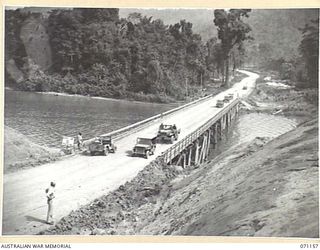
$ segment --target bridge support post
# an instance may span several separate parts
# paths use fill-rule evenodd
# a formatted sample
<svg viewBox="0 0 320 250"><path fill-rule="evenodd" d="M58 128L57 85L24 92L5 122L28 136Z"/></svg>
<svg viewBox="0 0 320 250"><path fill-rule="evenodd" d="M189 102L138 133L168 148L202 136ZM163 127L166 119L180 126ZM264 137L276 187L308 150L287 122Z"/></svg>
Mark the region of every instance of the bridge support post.
<svg viewBox="0 0 320 250"><path fill-rule="evenodd" d="M183 155L183 162L182 167L185 168L186 168L186 161L187 157L186 156L186 152L184 152Z"/></svg>
<svg viewBox="0 0 320 250"><path fill-rule="evenodd" d="M199 151L200 147L199 144L199 140L197 140L195 146L195 162L194 162L196 166L199 162Z"/></svg>
<svg viewBox="0 0 320 250"><path fill-rule="evenodd" d="M206 158L207 159L209 155L211 143L211 128L209 128L208 133L207 147Z"/></svg>
<svg viewBox="0 0 320 250"><path fill-rule="evenodd" d="M206 150L207 137L206 133L204 133L202 143L200 154L199 161L199 163L202 163L204 160L204 158Z"/></svg>
<svg viewBox="0 0 320 250"><path fill-rule="evenodd" d="M191 164L192 155L192 151L193 147L191 145L189 148L188 159L187 166L190 166Z"/></svg>
<svg viewBox="0 0 320 250"><path fill-rule="evenodd" d="M222 123L220 118L220 121L218 125L218 140L221 140L222 138Z"/></svg>

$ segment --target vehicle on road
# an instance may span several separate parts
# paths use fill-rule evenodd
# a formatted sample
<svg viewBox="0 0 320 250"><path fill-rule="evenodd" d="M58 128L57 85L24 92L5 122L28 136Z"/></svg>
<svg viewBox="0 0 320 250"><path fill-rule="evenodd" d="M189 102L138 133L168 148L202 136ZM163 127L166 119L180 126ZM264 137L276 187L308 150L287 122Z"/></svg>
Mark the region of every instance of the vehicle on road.
<svg viewBox="0 0 320 250"><path fill-rule="evenodd" d="M232 93L230 93L227 95L228 99L232 100L234 98L234 94Z"/></svg>
<svg viewBox="0 0 320 250"><path fill-rule="evenodd" d="M247 90L247 86L245 86L244 85L243 90Z"/></svg>
<svg viewBox="0 0 320 250"><path fill-rule="evenodd" d="M157 136L157 141L161 143L162 142L164 141L172 143L177 140L180 133L180 128L179 130L175 124L171 125L160 124Z"/></svg>
<svg viewBox="0 0 320 250"><path fill-rule="evenodd" d="M222 100L218 100L216 104L217 109L218 108L220 108L224 107L224 101Z"/></svg>
<svg viewBox="0 0 320 250"><path fill-rule="evenodd" d="M115 145L111 136L102 136L95 138L95 140L89 144L89 150L91 155L101 154L106 155L108 155L108 153L115 153L117 148Z"/></svg>
<svg viewBox="0 0 320 250"><path fill-rule="evenodd" d="M63 136L62 143L62 151L66 154L73 154L75 149L75 139L72 137Z"/></svg>
<svg viewBox="0 0 320 250"><path fill-rule="evenodd" d="M136 144L133 149L132 152L132 156L142 156L147 159L149 156L154 154L156 147L156 137L151 137L153 138L137 138Z"/></svg>
<svg viewBox="0 0 320 250"><path fill-rule="evenodd" d="M233 94L229 94L225 96L223 101L226 102L230 102L228 101L232 100L234 95Z"/></svg>

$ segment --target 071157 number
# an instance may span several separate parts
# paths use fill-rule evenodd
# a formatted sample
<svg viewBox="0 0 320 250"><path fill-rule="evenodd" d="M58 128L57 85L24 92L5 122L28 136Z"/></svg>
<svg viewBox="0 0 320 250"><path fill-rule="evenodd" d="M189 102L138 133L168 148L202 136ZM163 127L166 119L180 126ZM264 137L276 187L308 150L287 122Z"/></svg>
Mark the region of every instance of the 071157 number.
<svg viewBox="0 0 320 250"><path fill-rule="evenodd" d="M310 243L306 244L300 244L300 248L305 249L314 249L318 248L318 244L313 244Z"/></svg>

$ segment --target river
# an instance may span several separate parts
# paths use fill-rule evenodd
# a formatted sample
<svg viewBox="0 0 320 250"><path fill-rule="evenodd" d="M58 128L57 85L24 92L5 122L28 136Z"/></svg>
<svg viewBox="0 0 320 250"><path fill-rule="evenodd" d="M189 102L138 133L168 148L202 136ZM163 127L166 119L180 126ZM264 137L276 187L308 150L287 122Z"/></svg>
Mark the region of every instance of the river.
<svg viewBox="0 0 320 250"><path fill-rule="evenodd" d="M51 147L60 147L62 136L76 136L78 132L82 132L84 139L91 138L98 135L112 131L171 109L177 105L135 102L123 100L118 100L77 96L50 95L46 94L27 92L9 90L5 90L4 124L17 130L28 137L33 141L41 145Z"/></svg>

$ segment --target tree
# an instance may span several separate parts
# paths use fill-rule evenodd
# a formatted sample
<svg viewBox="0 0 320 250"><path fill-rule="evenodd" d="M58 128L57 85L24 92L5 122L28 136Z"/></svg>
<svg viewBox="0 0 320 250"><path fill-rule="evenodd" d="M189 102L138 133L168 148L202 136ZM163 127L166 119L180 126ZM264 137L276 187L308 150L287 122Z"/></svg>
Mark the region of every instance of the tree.
<svg viewBox="0 0 320 250"><path fill-rule="evenodd" d="M220 39L221 43L224 60L225 68L225 78L224 82L227 86L229 79L229 58L231 50L236 46L241 46L242 42L252 38L248 34L251 30L250 26L242 21L242 17L249 17L248 13L252 10L248 9L231 9L228 11L222 9L218 9L214 11L214 23L218 28L218 38Z"/></svg>
<svg viewBox="0 0 320 250"><path fill-rule="evenodd" d="M318 66L319 44L319 19L317 20L312 20L310 24L306 24L304 28L302 29L301 29L303 36L299 49L305 62L308 79L310 83L317 87L318 87Z"/></svg>

